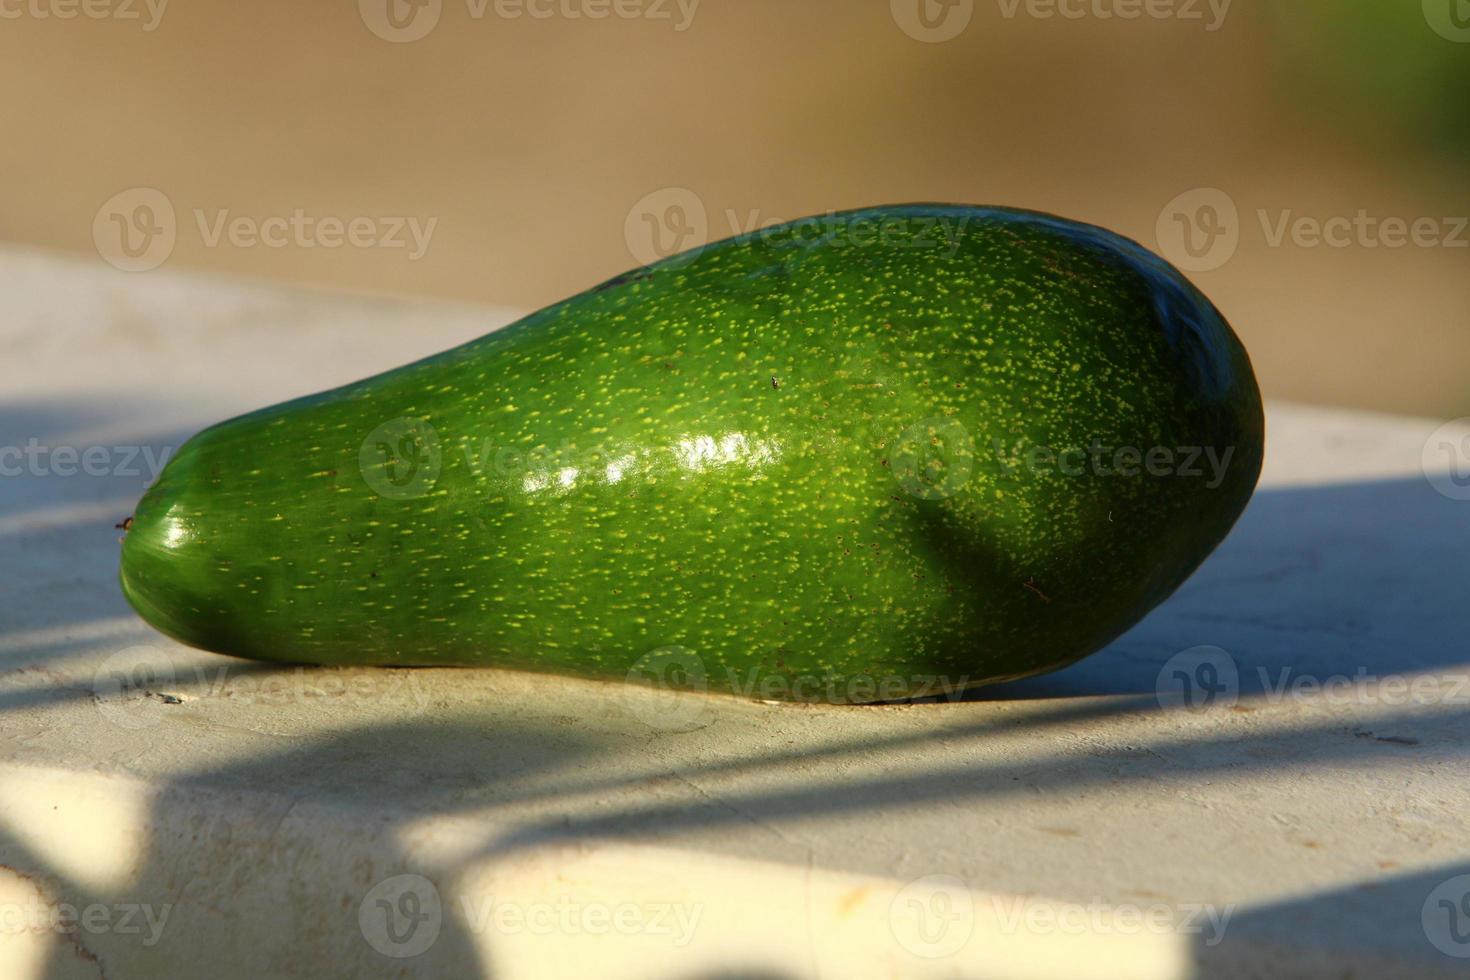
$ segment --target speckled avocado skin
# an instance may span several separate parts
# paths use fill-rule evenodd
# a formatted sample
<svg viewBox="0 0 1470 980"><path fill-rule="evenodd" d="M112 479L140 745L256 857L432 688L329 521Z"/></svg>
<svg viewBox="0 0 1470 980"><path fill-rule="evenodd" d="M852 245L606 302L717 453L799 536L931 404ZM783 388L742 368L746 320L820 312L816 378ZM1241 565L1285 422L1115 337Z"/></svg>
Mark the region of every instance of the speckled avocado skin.
<svg viewBox="0 0 1470 980"><path fill-rule="evenodd" d="M858 702L930 695L1057 669L1102 647L1172 593L1226 535L1249 499L1260 471L1264 418L1248 355L1212 304L1160 257L1105 230L1034 212L946 205L911 205L838 213L728 239L621 276L465 345L372 378L226 421L189 439L140 503L122 549L121 582L129 601L154 627L186 644L254 659L327 664L486 665L620 680L677 665L668 682L761 698Z"/></svg>

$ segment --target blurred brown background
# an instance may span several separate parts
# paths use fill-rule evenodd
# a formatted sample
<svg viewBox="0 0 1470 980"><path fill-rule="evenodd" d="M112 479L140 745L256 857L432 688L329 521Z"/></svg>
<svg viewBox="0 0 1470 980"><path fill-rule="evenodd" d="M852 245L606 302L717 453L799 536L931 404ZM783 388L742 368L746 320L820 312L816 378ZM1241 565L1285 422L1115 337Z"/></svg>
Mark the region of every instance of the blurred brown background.
<svg viewBox="0 0 1470 980"><path fill-rule="evenodd" d="M1470 414L1470 228L1470 0L1291 0L482 0L341 0L313 5L271 0L0 0L0 171L0 239L86 254L125 268L206 269L351 289L425 294L533 309L666 250L829 209L919 200L1006 204L1050 211L1116 228L1183 264L1244 335L1270 396L1442 416Z"/></svg>

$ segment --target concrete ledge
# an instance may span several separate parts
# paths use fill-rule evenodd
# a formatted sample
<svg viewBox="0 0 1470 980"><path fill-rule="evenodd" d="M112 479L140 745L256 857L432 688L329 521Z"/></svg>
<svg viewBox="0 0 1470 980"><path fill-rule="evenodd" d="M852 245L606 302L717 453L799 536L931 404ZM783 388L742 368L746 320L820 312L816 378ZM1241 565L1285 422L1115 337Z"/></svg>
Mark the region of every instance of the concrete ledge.
<svg viewBox="0 0 1470 980"><path fill-rule="evenodd" d="M116 530L149 477L147 460L211 420L429 354L507 320L504 312L345 297L174 274L128 276L75 260L0 250L0 354L41 367L0 396L0 446L103 447L109 465L95 475L48 464L0 481L0 968L4 977L593 976L644 978L1462 976L1470 959L1469 712L1462 585L1470 506L1435 476L1434 422L1273 404L1265 483L1236 532L1177 595L1108 650L1065 671L939 704L859 708L781 705L486 670L314 670L268 667L183 649L152 632L129 612L115 588ZM1210 679L1210 698L1192 697L1189 680Z"/></svg>

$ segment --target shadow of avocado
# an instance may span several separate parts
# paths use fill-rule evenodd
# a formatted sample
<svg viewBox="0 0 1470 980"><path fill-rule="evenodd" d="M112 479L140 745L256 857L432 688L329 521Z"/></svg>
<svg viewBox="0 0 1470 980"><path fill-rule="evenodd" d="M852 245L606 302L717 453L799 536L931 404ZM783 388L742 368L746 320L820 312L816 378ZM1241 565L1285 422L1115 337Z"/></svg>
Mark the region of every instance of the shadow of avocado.
<svg viewBox="0 0 1470 980"><path fill-rule="evenodd" d="M1466 976L1470 945L1470 862L1459 862L1413 872L1404 872L1237 912L1219 937L1201 935L1194 947L1195 977L1199 980L1231 980L1246 976L1328 976L1334 965L1350 959L1358 976L1412 980L1457 980ZM1375 924L1369 933L1343 924L1370 920Z"/></svg>
<svg viewBox="0 0 1470 980"><path fill-rule="evenodd" d="M121 520L127 517L162 463L193 431L140 431L126 422L135 410L125 403L47 402L0 403L0 556L0 713L90 696L91 671L76 675L60 661L144 642L152 633L137 619L116 584ZM78 445L74 435L95 430L131 433L115 439ZM46 684L5 683L28 672L50 678ZM78 458L54 454L61 446L77 451ZM97 454L89 465L84 454L89 448Z"/></svg>

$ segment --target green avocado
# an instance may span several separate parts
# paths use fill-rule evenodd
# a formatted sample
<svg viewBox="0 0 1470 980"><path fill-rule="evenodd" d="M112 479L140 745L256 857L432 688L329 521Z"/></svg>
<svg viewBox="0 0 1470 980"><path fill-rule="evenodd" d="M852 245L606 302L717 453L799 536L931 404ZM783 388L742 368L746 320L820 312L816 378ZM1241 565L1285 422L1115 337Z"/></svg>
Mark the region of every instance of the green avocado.
<svg viewBox="0 0 1470 980"><path fill-rule="evenodd" d="M139 504L121 551L122 591L146 621L182 643L241 657L312 664L479 665L611 679L639 678L763 699L864 702L929 696L1057 669L1105 646L1175 590L1225 536L1253 493L1264 449L1261 399L1245 350L1215 307L1164 260L1110 231L1039 213L967 206L909 205L827 214L720 241L625 274L462 346L357 383L254 412L206 429L183 445Z"/></svg>

